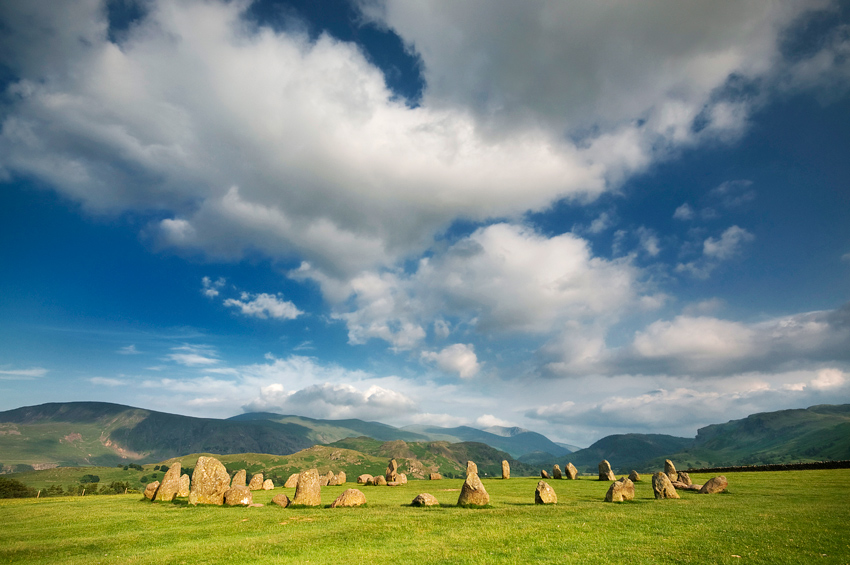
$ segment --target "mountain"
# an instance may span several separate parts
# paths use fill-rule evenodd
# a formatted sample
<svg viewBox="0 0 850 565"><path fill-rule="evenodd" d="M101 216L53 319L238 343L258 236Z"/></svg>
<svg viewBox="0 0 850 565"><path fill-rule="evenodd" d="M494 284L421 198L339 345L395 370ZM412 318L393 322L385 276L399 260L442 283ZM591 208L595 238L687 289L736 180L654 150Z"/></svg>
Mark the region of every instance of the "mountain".
<svg viewBox="0 0 850 565"><path fill-rule="evenodd" d="M428 441L427 436L402 430L382 423L364 421L356 419L334 420L321 420L304 417L264 412L240 414L227 420L232 421L256 421L265 420L285 424L294 424L310 430L306 436L315 443L326 444L348 437L366 436L383 441L399 440L410 441Z"/></svg>
<svg viewBox="0 0 850 565"><path fill-rule="evenodd" d="M693 443L694 439L658 434L616 434L601 439L587 448L575 452L569 455L569 459L580 471L589 472L597 472L599 462L608 459L616 473L627 473L634 469L643 472L656 469L658 465L653 465L648 462L661 458L663 469L663 460L673 453L677 453L688 447Z"/></svg>
<svg viewBox="0 0 850 565"><path fill-rule="evenodd" d="M567 449L553 442L541 434L518 428L504 428L498 427L499 434L464 426L449 428L445 428L433 426L408 426L402 429L425 436L433 441L464 442L480 442L506 452L512 456L518 458L525 454L537 451L550 453L554 458L570 453Z"/></svg>

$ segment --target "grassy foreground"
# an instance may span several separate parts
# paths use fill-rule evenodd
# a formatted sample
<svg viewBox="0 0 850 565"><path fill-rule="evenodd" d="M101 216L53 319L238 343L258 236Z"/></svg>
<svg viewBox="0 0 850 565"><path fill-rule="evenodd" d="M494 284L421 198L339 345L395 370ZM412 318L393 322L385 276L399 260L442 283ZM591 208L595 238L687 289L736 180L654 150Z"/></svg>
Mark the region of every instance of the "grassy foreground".
<svg viewBox="0 0 850 565"><path fill-rule="evenodd" d="M348 509L283 509L268 503L273 495L284 491L292 498L294 488L255 492L255 502L268 504L260 508L190 507L183 501L155 505L135 495L0 500L0 563L335 563L619 563L850 563L850 539L845 534L850 518L849 470L743 473L729 474L729 492L710 496L683 491L681 500L655 501L648 478L636 485L636 500L615 505L601 501L610 483L583 478L577 481L548 481L559 495L558 505L542 507L533 503L536 478L494 479L483 482L491 496L491 506L480 510L455 507L461 480L413 481L400 487L327 487L322 491L322 503L328 505L346 488L360 488L366 494L368 506ZM445 507L414 508L407 505L420 492L431 492ZM707 481L709 475L691 475L695 482Z"/></svg>

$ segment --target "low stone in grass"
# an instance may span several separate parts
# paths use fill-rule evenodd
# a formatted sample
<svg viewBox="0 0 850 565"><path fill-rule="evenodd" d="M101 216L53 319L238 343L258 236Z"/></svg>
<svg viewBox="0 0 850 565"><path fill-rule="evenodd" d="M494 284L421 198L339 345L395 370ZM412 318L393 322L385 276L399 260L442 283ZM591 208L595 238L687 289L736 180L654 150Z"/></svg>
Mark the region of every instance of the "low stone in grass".
<svg viewBox="0 0 850 565"><path fill-rule="evenodd" d="M214 457L201 456L198 459L193 472L189 497L189 504L209 504L222 505L224 498L224 494L230 487L230 477L224 465Z"/></svg>
<svg viewBox="0 0 850 565"><path fill-rule="evenodd" d="M347 489L331 504L331 508L344 507L353 507L362 505L366 503L366 497L359 489Z"/></svg>
<svg viewBox="0 0 850 565"><path fill-rule="evenodd" d="M570 462L568 462L564 470L565 479L566 478L570 480L574 480L577 478L578 472L575 466Z"/></svg>
<svg viewBox="0 0 850 565"><path fill-rule="evenodd" d="M692 481L688 473L683 471L679 471L678 473L677 471L678 478L677 480L682 483L686 485L691 485Z"/></svg>
<svg viewBox="0 0 850 565"><path fill-rule="evenodd" d="M477 474L472 474L468 476L463 484L457 505L462 506L486 506L489 502L489 495L486 491L482 482Z"/></svg>
<svg viewBox="0 0 850 565"><path fill-rule="evenodd" d="M699 493L704 494L712 494L721 492L727 489L728 485L728 482L725 476L718 476L711 479L705 483L699 491Z"/></svg>
<svg viewBox="0 0 850 565"><path fill-rule="evenodd" d="M190 486L191 482L188 474L182 474L180 478L180 483L177 495L177 497L184 498L188 497L190 493Z"/></svg>
<svg viewBox="0 0 850 565"><path fill-rule="evenodd" d="M478 475L478 469L476 464L472 461L468 461L467 464L466 476L468 477L472 474Z"/></svg>
<svg viewBox="0 0 850 565"><path fill-rule="evenodd" d="M253 497L251 489L246 486L236 485L227 490L224 496L224 503L229 506L247 506L253 503Z"/></svg>
<svg viewBox="0 0 850 565"><path fill-rule="evenodd" d="M263 481L262 488L264 490L273 490L274 488L274 484L272 479L267 479Z"/></svg>
<svg viewBox="0 0 850 565"><path fill-rule="evenodd" d="M147 484L144 492L144 496L149 500L153 500L160 485L160 481L154 481L154 482Z"/></svg>
<svg viewBox="0 0 850 565"><path fill-rule="evenodd" d="M153 500L155 501L172 502L177 495L180 488L181 464L176 461L166 472Z"/></svg>
<svg viewBox="0 0 850 565"><path fill-rule="evenodd" d="M641 481L639 473L635 470L632 470L630 474L629 475L629 479L633 482L637 482Z"/></svg>
<svg viewBox="0 0 850 565"><path fill-rule="evenodd" d="M437 473L430 473L429 478L431 480L442 480L442 478L441 474Z"/></svg>
<svg viewBox="0 0 850 565"><path fill-rule="evenodd" d="M557 496L554 490L549 484L542 480L538 482L535 492L535 504L553 504L557 503Z"/></svg>
<svg viewBox="0 0 850 565"><path fill-rule="evenodd" d="M432 495L428 493L421 493L414 498L411 504L413 506L419 507L426 506L434 506L439 505L438 500Z"/></svg>
<svg viewBox="0 0 850 565"><path fill-rule="evenodd" d="M297 473L295 473L290 475L290 476L286 481L284 485L284 488L296 488L298 481L299 475L301 474Z"/></svg>
<svg viewBox="0 0 850 565"><path fill-rule="evenodd" d="M550 478L548 472L545 470L541 470L541 478L545 479L549 479Z"/></svg>
<svg viewBox="0 0 850 565"><path fill-rule="evenodd" d="M311 506L317 506L321 504L321 489L319 477L317 469L311 469L300 473L294 498L292 503L296 505Z"/></svg>
<svg viewBox="0 0 850 565"><path fill-rule="evenodd" d="M253 475L247 487L251 490L262 490L263 486L264 478L263 473L258 473Z"/></svg>
<svg viewBox="0 0 850 565"><path fill-rule="evenodd" d="M374 477L372 481L375 486L386 486L388 483L385 478L385 477L380 475L375 477Z"/></svg>
<svg viewBox="0 0 850 565"><path fill-rule="evenodd" d="M503 460L501 464L502 472L502 479L510 479L510 466L507 460Z"/></svg>
<svg viewBox="0 0 850 565"><path fill-rule="evenodd" d="M230 485L231 487L236 486L246 486L247 476L247 472L245 469L241 469L234 475Z"/></svg>
<svg viewBox="0 0 850 565"><path fill-rule="evenodd" d="M664 468L664 473L667 475L671 482L678 480L678 474L674 465L672 461L666 458Z"/></svg>
<svg viewBox="0 0 850 565"><path fill-rule="evenodd" d="M617 479L613 472L610 463L606 460L602 460L598 465L598 479L601 481L613 481Z"/></svg>
<svg viewBox="0 0 850 565"><path fill-rule="evenodd" d="M635 495L635 490L633 482L628 478L624 477L612 483L607 492L605 498L605 502L622 502L626 500L633 500Z"/></svg>
<svg viewBox="0 0 850 565"><path fill-rule="evenodd" d="M284 508L288 506L291 502L287 495L285 493L281 493L276 495L272 498L272 503Z"/></svg>
<svg viewBox="0 0 850 565"><path fill-rule="evenodd" d="M555 479L559 480L563 478L563 476L559 464L554 464L553 469L552 478Z"/></svg>
<svg viewBox="0 0 850 565"><path fill-rule="evenodd" d="M662 472L656 472L652 478L652 483L655 499L676 499L680 498L667 474Z"/></svg>
<svg viewBox="0 0 850 565"><path fill-rule="evenodd" d="M357 477L357 484L367 485L372 478L373 480L373 476L369 474L363 474Z"/></svg>

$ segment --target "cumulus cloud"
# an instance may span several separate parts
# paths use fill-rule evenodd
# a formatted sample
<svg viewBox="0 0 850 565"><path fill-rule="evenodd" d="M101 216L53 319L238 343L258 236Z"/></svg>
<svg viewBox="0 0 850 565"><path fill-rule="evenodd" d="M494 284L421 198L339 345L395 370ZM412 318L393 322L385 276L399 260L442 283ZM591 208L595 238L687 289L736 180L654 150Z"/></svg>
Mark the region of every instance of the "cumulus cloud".
<svg viewBox="0 0 850 565"><path fill-rule="evenodd" d="M216 298L220 293L221 288L225 285L226 281L224 278L220 278L214 281L209 277L206 276L202 278L202 293L209 298Z"/></svg>
<svg viewBox="0 0 850 565"><path fill-rule="evenodd" d="M445 348L439 352L423 352L421 356L423 360L434 363L443 371L451 373L456 373L463 379L471 378L478 374L480 367L474 348L471 344L454 344Z"/></svg>
<svg viewBox="0 0 850 565"><path fill-rule="evenodd" d="M675 210L673 216L674 219L685 220L689 220L693 218L695 214L693 209L688 203L684 203Z"/></svg>
<svg viewBox="0 0 850 565"><path fill-rule="evenodd" d="M365 391L361 391L351 385L324 383L310 386L296 391L288 392L278 383L261 388L259 397L243 407L247 411L273 411L285 414L295 413L309 417L332 419L357 418L374 418L406 412L415 408L414 402L403 394L375 385L371 386Z"/></svg>
<svg viewBox="0 0 850 565"><path fill-rule="evenodd" d="M240 299L227 299L222 303L226 306L238 309L243 315L262 319L271 318L282 320L291 320L296 318L303 313L290 301L284 301L278 296L266 293L254 294L244 292L240 294Z"/></svg>
<svg viewBox="0 0 850 565"><path fill-rule="evenodd" d="M754 240L754 236L744 228L734 225L724 231L719 238L709 237L704 240L702 246L702 255L695 260L685 263L679 263L676 268L677 272L688 273L697 278L706 279L722 262L735 258L741 254L745 245Z"/></svg>

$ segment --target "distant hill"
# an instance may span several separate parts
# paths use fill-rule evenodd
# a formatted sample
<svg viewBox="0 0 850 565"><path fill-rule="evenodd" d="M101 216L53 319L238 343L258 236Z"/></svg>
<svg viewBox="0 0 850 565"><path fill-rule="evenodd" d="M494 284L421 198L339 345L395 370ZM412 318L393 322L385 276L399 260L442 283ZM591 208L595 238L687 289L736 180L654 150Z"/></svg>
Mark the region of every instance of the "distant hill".
<svg viewBox="0 0 850 565"><path fill-rule="evenodd" d="M434 441L463 442L470 441L484 443L518 458L525 454L537 451L547 452L556 457L568 454L569 450L553 442L541 434L518 428L508 428L496 427L498 434L465 426L446 428L434 426L408 426L403 429L426 437Z"/></svg>

